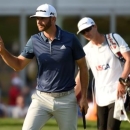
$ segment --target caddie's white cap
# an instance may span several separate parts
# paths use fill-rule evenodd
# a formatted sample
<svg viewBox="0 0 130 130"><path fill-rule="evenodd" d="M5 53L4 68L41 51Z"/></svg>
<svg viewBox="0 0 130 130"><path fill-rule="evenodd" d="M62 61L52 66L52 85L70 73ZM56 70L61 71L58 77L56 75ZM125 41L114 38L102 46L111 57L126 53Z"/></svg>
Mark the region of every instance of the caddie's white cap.
<svg viewBox="0 0 130 130"><path fill-rule="evenodd" d="M57 17L57 13L55 8L52 6L48 4L43 4L39 6L36 11L35 15L30 16L30 18L37 17Z"/></svg>
<svg viewBox="0 0 130 130"><path fill-rule="evenodd" d="M83 30L93 25L95 25L95 23L92 19L88 17L85 17L81 19L78 23L78 30L77 34L78 34Z"/></svg>

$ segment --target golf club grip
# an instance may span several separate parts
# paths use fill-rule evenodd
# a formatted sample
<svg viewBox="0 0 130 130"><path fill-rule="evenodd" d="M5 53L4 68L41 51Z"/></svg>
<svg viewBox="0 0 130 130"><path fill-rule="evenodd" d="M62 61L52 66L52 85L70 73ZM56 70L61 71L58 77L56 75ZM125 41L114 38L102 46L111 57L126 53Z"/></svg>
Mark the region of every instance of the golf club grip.
<svg viewBox="0 0 130 130"><path fill-rule="evenodd" d="M83 109L82 114L83 122L83 126L85 130L86 128L86 123L85 114L85 110Z"/></svg>

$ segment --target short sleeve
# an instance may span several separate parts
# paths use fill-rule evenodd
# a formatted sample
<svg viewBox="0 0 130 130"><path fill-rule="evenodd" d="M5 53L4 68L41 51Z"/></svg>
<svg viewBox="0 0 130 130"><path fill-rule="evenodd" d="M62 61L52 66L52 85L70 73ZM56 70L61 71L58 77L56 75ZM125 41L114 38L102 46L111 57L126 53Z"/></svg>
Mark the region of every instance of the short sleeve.
<svg viewBox="0 0 130 130"><path fill-rule="evenodd" d="M78 60L85 56L85 53L81 44L76 36L74 34L73 40L73 44L72 42L73 47L72 45L73 53L75 60Z"/></svg>
<svg viewBox="0 0 130 130"><path fill-rule="evenodd" d="M87 59L87 55L85 56L86 62L88 69L90 69L90 67ZM83 49L86 55L87 51L87 47L86 44L83 48Z"/></svg>
<svg viewBox="0 0 130 130"><path fill-rule="evenodd" d="M120 52L123 53L129 51L130 51L130 49L128 45L125 41L120 35L115 33L114 35L115 39L119 45L120 49Z"/></svg>
<svg viewBox="0 0 130 130"><path fill-rule="evenodd" d="M31 38L30 38L27 43L22 52L21 51L21 55L25 57L25 58L32 59L34 56L33 47Z"/></svg>

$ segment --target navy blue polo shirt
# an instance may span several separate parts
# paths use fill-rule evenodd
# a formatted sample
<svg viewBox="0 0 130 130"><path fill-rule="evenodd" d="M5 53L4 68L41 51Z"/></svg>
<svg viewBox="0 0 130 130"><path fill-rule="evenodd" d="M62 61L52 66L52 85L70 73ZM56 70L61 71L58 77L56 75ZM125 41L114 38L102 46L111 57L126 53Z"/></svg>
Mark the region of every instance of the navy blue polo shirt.
<svg viewBox="0 0 130 130"><path fill-rule="evenodd" d="M23 56L29 59L31 59L35 56L36 57L38 66L37 83L36 89L40 91L47 92L61 92L68 91L74 88L75 84L75 61L85 56L82 46L76 36L73 34L63 30L57 26L56 25L57 29L56 36L54 40L50 43L49 44L49 40L46 38L42 32L39 33L31 36L24 49L21 54Z"/></svg>

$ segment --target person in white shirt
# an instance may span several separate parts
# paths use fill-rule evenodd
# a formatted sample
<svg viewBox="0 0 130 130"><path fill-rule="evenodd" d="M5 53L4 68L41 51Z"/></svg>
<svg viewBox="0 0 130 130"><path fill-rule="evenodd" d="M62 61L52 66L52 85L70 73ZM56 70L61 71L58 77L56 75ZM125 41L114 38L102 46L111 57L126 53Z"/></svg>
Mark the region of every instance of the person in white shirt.
<svg viewBox="0 0 130 130"><path fill-rule="evenodd" d="M86 60L89 68L91 69L95 79L95 96L97 107L97 112L98 118L97 120L98 130L120 130L120 127L121 121L117 120L118 119L113 118L114 107L116 99L123 96L126 91L125 92L125 87L119 81L120 76L121 78L126 79L130 71L130 49L125 41L119 34L115 33L114 34L115 39L116 39L119 44L120 51L122 55L126 61L124 65L122 65L118 58L113 54L108 45L104 34L99 33L98 30L97 26L93 19L92 19L88 17L83 17L78 23L78 30L77 34L80 34L79 33L84 36L84 38L88 40L88 44L84 46L84 50L86 54ZM77 84L75 88L79 93L80 89L80 81L78 76L77 74L76 80Z"/></svg>

